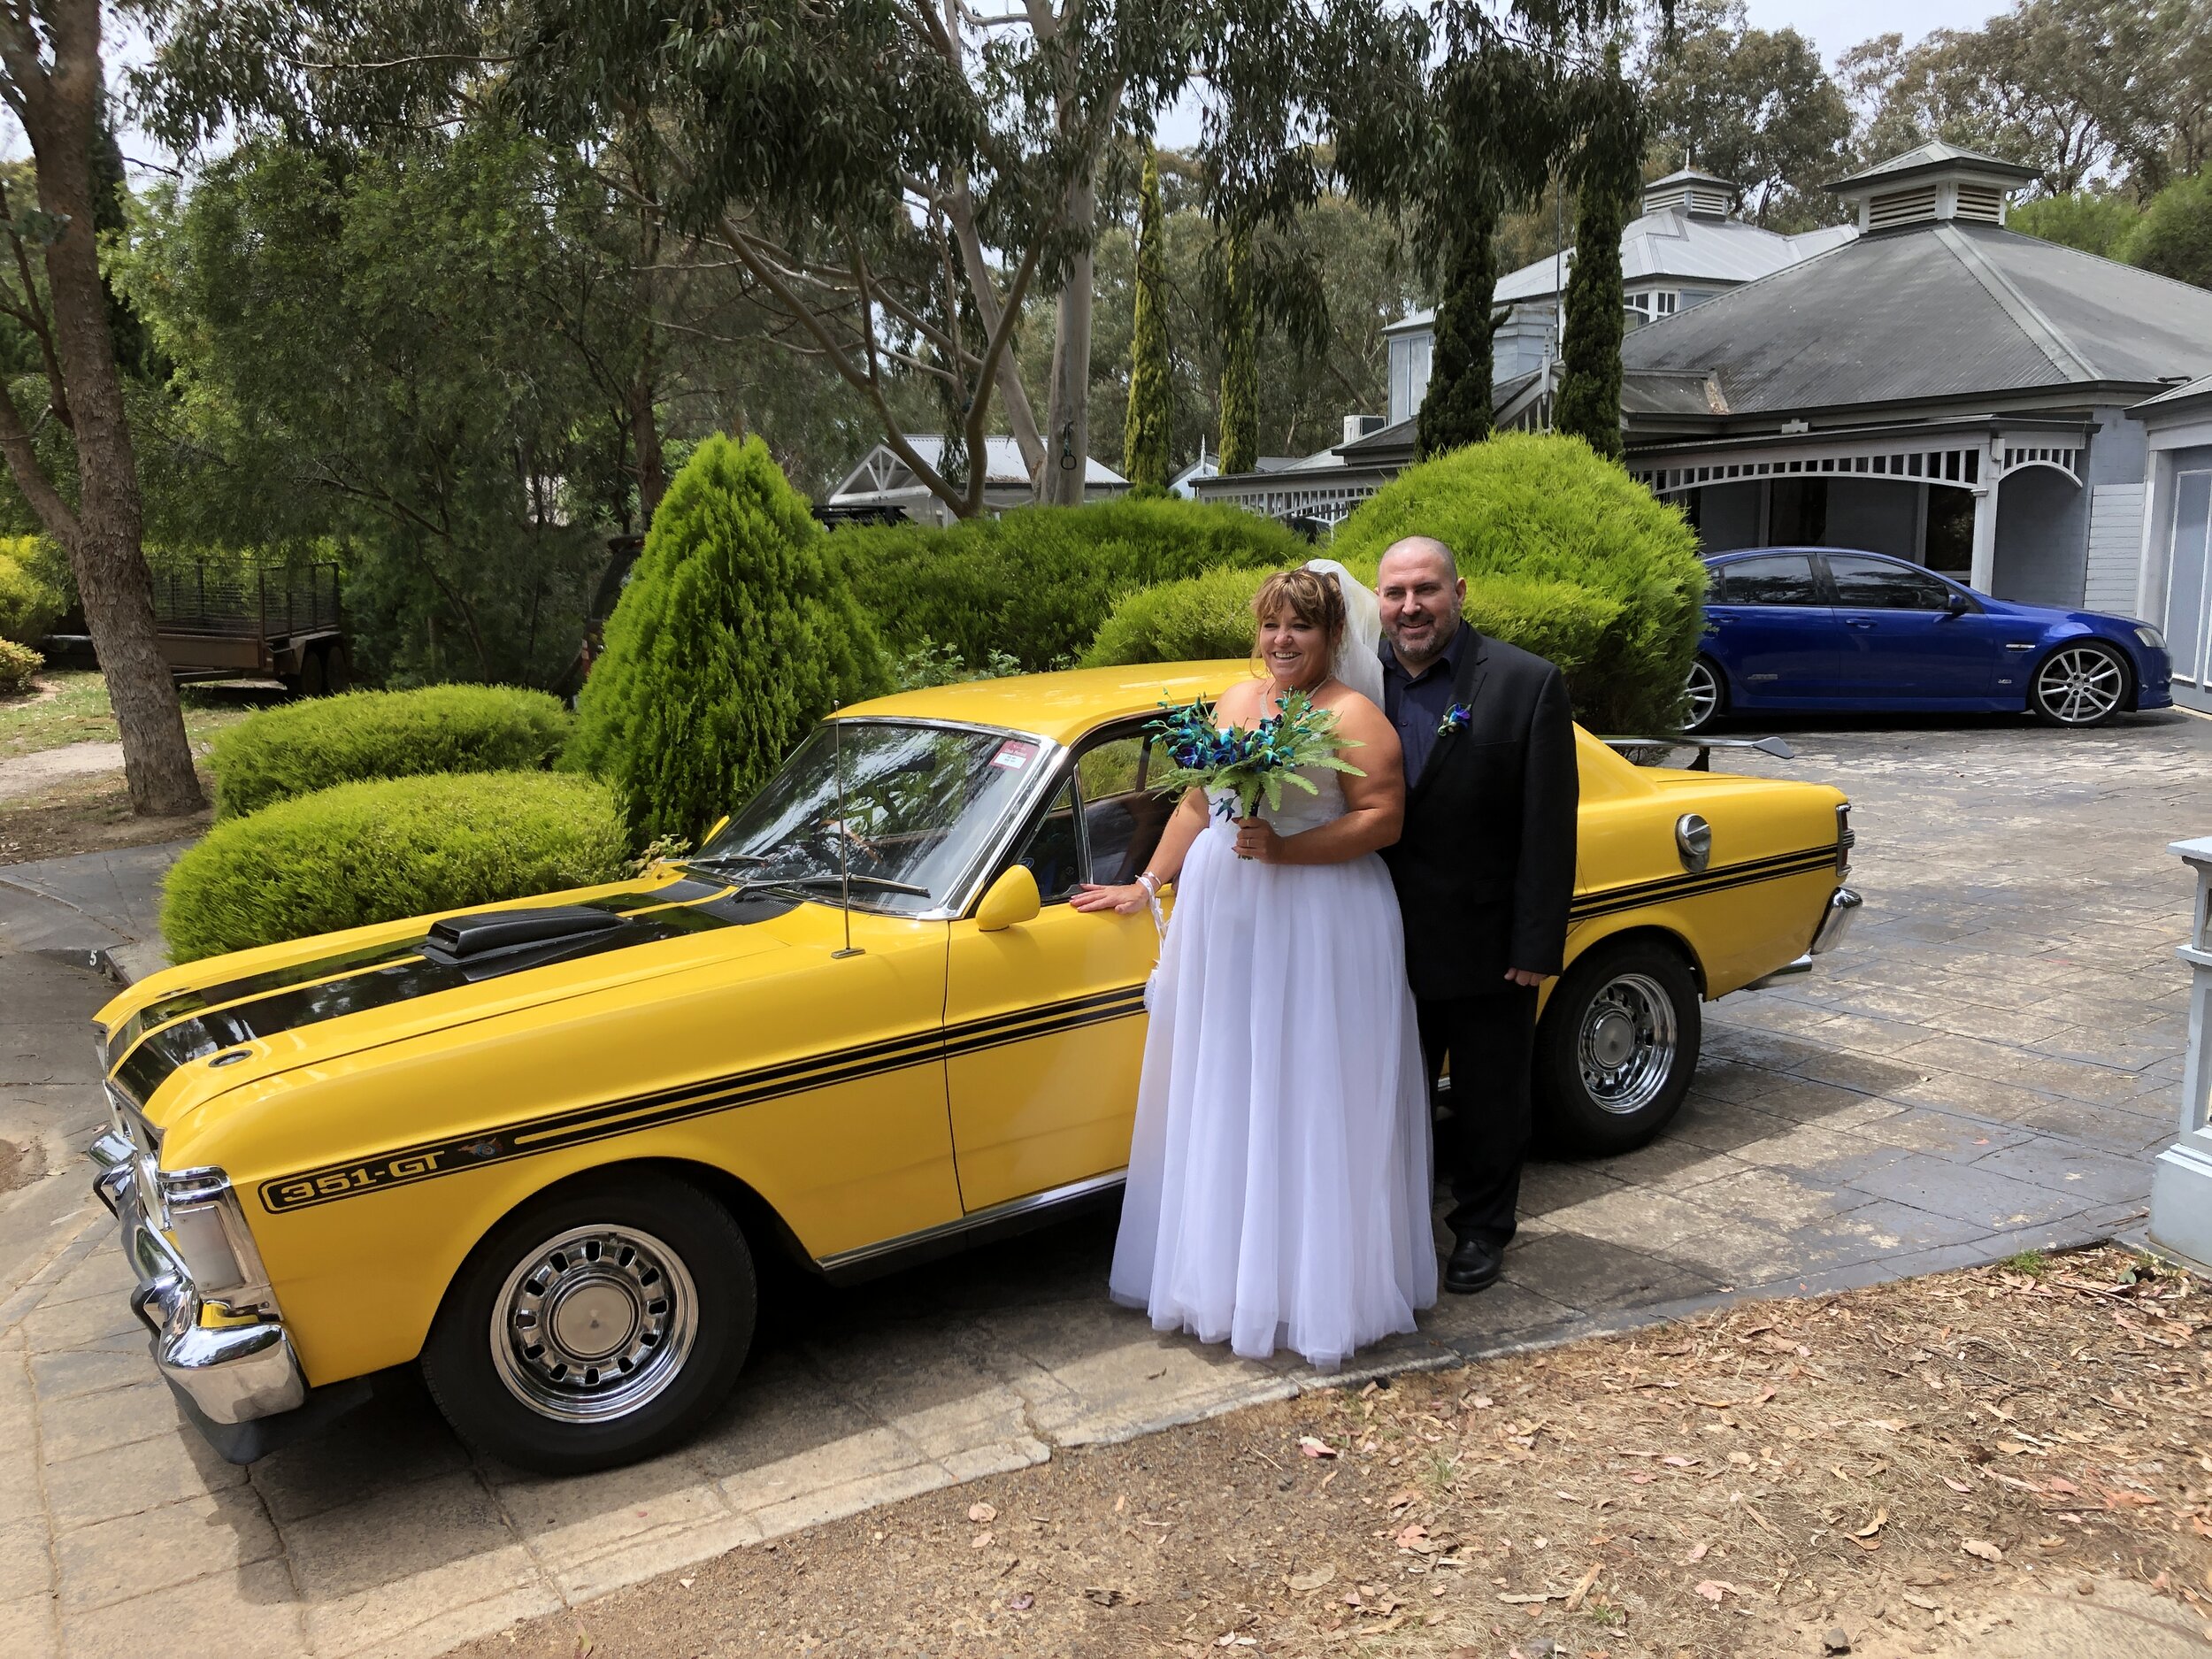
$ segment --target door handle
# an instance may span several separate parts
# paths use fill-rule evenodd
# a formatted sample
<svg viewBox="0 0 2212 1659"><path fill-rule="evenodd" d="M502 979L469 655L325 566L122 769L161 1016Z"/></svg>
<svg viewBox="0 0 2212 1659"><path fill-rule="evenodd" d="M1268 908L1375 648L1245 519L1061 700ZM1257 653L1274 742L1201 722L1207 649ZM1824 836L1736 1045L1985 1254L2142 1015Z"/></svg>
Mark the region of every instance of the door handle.
<svg viewBox="0 0 2212 1659"><path fill-rule="evenodd" d="M1873 630L1877 625L1870 619L1857 618L1846 618L1846 625L1850 627L1863 630Z"/></svg>

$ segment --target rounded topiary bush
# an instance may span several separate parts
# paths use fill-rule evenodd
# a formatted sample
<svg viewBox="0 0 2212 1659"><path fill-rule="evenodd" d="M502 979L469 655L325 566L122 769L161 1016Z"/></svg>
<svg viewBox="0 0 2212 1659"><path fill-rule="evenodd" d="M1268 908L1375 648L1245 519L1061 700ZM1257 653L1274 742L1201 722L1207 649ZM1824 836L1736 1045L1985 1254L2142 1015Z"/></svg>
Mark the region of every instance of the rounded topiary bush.
<svg viewBox="0 0 2212 1659"><path fill-rule="evenodd" d="M1043 672L1085 650L1118 601L1133 590L1226 567L1269 571L1301 562L1310 549L1284 526L1233 506L1166 498L1125 498L1074 507L1031 507L942 527L916 524L841 529L833 538L859 596L887 640L903 651L942 644L970 667L983 668L995 651L1009 654L1027 672Z"/></svg>
<svg viewBox="0 0 2212 1659"><path fill-rule="evenodd" d="M619 877L627 848L623 825L610 791L594 780L569 774L508 772L426 776L348 783L219 823L173 865L165 884L161 927L173 961L179 962L312 934L596 884Z"/></svg>
<svg viewBox="0 0 2212 1659"><path fill-rule="evenodd" d="M29 689L35 676L44 662L41 654L12 640L0 637L0 694L15 695Z"/></svg>
<svg viewBox="0 0 2212 1659"><path fill-rule="evenodd" d="M36 537L0 538L0 637L25 647L34 646L48 633L67 607L67 596L48 579L41 560Z"/></svg>
<svg viewBox="0 0 2212 1659"><path fill-rule="evenodd" d="M570 737L572 719L557 700L544 693L510 687L453 684L396 692L360 692L284 704L264 710L217 735L209 763L217 778L219 818L238 817L286 799L351 781L432 773L530 770L550 766Z"/></svg>
<svg viewBox="0 0 2212 1659"><path fill-rule="evenodd" d="M1579 721L1595 732L1670 731L1679 720L1683 688L1701 630L1705 575L1694 534L1676 508L1659 502L1619 465L1598 457L1579 438L1505 433L1409 469L1352 513L1339 528L1329 551L1355 571L1371 572L1389 543L1411 534L1439 537L1453 549L1470 587L1469 614L1478 626L1552 658L1566 674Z"/></svg>
<svg viewBox="0 0 2212 1659"><path fill-rule="evenodd" d="M741 803L830 708L887 690L888 672L878 639L803 497L790 487L757 436L740 442L718 434L701 444L666 491L606 634L606 648L583 688L570 760L611 784L637 845L665 836L694 837Z"/></svg>

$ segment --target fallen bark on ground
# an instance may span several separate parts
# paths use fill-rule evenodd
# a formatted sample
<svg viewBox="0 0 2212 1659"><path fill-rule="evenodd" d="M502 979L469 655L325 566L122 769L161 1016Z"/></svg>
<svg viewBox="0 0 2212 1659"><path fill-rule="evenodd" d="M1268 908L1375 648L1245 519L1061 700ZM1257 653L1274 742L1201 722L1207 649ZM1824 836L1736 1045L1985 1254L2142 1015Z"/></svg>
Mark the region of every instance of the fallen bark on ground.
<svg viewBox="0 0 2212 1659"><path fill-rule="evenodd" d="M2201 1651L2212 1637L2212 1305L2191 1280L2109 1248L1800 1301L1746 1304L1651 1331L1263 1406L872 1511L690 1569L482 1640L465 1652L543 1659L653 1659L682 1655L1400 1655L1459 1659L1708 1659L1708 1655L2127 1653L2139 1659Z"/></svg>

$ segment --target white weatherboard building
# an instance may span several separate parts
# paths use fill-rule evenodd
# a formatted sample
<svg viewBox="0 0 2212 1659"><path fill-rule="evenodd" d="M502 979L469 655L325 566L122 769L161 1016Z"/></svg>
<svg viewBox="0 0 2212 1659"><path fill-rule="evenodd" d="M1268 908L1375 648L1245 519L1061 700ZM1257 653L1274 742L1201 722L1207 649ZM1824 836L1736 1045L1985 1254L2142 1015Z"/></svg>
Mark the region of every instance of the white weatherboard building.
<svg viewBox="0 0 2212 1659"><path fill-rule="evenodd" d="M2173 695L2183 705L2212 713L2212 374L2137 405L2128 412L2143 425L2147 454L2142 537L2139 544L2137 613L2162 625L2173 658Z"/></svg>
<svg viewBox="0 0 2212 1659"><path fill-rule="evenodd" d="M1709 550L1776 544L1859 547L1916 559L2003 598L2160 618L2165 588L2146 560L2147 403L2212 369L2212 292L2007 229L2006 202L2033 170L1937 142L1832 185L1858 209L1856 240L1629 334L1624 345L1624 411L1630 472L1687 511Z"/></svg>

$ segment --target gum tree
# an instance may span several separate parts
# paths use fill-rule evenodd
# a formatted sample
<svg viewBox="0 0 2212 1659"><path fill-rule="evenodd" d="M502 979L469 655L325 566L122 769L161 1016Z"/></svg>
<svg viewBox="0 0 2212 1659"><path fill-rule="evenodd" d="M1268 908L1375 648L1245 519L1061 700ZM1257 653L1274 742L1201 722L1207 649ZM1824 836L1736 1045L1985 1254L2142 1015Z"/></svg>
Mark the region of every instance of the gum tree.
<svg viewBox="0 0 2212 1659"><path fill-rule="evenodd" d="M129 796L139 815L181 816L203 806L173 682L157 646L150 573L142 551L143 505L95 229L102 212L98 155L104 134L103 10L97 0L27 0L0 13L0 96L27 139L34 160L34 201L12 200L1 190L0 312L30 345L38 372L0 389L0 443L12 479L46 532L66 550L120 731ZM37 434L50 422L64 433L73 478L42 454Z"/></svg>

